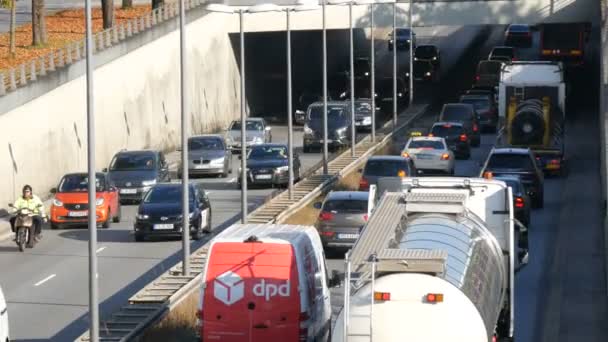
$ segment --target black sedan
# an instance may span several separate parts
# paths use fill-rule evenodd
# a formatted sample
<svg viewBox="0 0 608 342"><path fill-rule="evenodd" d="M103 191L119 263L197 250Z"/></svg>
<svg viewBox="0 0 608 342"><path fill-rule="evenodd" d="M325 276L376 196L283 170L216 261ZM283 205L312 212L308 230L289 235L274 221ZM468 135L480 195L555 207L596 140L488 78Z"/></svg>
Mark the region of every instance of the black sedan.
<svg viewBox="0 0 608 342"><path fill-rule="evenodd" d="M249 185L263 185L278 186L287 184L289 180L288 153L287 145L283 144L263 144L252 147L247 156L247 181ZM300 175L301 164L298 154L294 152L293 161L293 169L294 179L299 179ZM241 178L238 176L238 187L241 188Z"/></svg>
<svg viewBox="0 0 608 342"><path fill-rule="evenodd" d="M161 236L159 237L181 236L183 228L182 205L181 206L182 194L182 185L178 183L161 183L154 186L146 194L139 206L134 227L136 241L144 241L147 236ZM204 232L210 232L212 228L211 223L211 207L207 194L203 189L201 183L189 183L189 229L193 240L198 240L202 238Z"/></svg>

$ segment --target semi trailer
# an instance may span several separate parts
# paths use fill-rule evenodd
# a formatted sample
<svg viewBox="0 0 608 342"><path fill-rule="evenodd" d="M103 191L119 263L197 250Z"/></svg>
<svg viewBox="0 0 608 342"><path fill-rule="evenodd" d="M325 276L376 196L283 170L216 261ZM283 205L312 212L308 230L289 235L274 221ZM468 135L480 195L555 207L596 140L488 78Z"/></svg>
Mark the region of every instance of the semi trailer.
<svg viewBox="0 0 608 342"><path fill-rule="evenodd" d="M514 272L527 262L527 252L520 254L516 252L511 189L503 182L478 178L410 178L402 179L396 193L394 183L388 188L381 179L378 189L380 200L354 247L345 255L344 306L337 318L331 341L366 342L376 341L389 342L414 341L437 342L476 342L513 341L514 317Z"/></svg>

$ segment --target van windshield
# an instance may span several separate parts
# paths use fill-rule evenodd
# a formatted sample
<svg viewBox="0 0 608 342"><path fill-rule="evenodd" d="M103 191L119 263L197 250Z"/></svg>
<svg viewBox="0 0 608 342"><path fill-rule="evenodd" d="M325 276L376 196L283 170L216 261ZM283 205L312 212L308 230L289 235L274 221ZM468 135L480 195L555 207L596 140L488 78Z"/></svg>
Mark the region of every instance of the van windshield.
<svg viewBox="0 0 608 342"><path fill-rule="evenodd" d="M434 136L441 137L445 137L450 136L459 135L463 133L463 127L459 125L457 125L459 126L446 124L447 125L437 125L433 126L431 132Z"/></svg>

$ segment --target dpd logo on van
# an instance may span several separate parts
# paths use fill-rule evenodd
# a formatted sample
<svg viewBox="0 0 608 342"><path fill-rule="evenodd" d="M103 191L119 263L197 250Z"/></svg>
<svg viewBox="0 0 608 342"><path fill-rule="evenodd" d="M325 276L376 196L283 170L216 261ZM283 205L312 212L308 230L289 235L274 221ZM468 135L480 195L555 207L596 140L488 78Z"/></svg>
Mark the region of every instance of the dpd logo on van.
<svg viewBox="0 0 608 342"><path fill-rule="evenodd" d="M244 294L244 282L242 278L237 274L231 271L227 271L216 278L214 282L214 294L215 298L227 305L231 305L243 298Z"/></svg>

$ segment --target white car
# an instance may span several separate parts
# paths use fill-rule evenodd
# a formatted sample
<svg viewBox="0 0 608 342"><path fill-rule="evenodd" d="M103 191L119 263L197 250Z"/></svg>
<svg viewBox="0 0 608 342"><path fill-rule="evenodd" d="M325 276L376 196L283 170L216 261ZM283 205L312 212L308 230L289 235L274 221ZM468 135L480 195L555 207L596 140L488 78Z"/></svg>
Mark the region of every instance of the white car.
<svg viewBox="0 0 608 342"><path fill-rule="evenodd" d="M9 342L9 327L8 314L7 303L5 299L1 287L0 289L0 342Z"/></svg>
<svg viewBox="0 0 608 342"><path fill-rule="evenodd" d="M455 160L454 153L449 149L443 137L413 137L409 139L401 153L402 156L411 158L419 174L444 173L454 176Z"/></svg>

